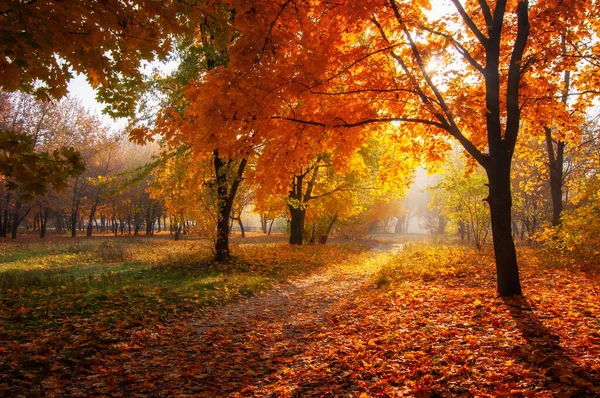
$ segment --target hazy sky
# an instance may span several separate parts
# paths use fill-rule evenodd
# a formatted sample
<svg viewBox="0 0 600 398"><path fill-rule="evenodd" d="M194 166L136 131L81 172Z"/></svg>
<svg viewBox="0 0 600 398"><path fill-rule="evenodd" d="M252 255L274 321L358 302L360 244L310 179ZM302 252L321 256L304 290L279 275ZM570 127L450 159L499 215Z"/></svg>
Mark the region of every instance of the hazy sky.
<svg viewBox="0 0 600 398"><path fill-rule="evenodd" d="M94 90L87 81L84 75L80 74L69 82L68 89L71 96L79 99L83 105L90 113L99 117L105 125L115 130L122 130L127 124L127 120L122 118L115 120L106 115L102 114L102 109L106 106L96 101L96 94Z"/></svg>

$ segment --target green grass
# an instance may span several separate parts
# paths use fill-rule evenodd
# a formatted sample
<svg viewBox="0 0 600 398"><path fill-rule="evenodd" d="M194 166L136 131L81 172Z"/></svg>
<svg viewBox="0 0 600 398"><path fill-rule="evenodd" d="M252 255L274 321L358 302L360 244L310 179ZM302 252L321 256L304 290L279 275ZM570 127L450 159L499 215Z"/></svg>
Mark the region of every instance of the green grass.
<svg viewBox="0 0 600 398"><path fill-rule="evenodd" d="M47 243L16 244L5 241L0 243L0 390L10 385L33 391L55 374L53 368L64 367L93 373L97 364L94 358L141 349L160 342L162 333L175 333L200 319L208 307L263 293L278 283L314 271L319 268L348 261L364 250L355 246L337 245L294 247L281 243L258 244L254 240L231 246L236 257L228 265L211 262L212 252L207 242L186 240L177 242L158 238L152 239L110 238L94 239L57 239Z"/></svg>
<svg viewBox="0 0 600 398"><path fill-rule="evenodd" d="M99 239L71 241L67 239L51 243L35 243L24 245L4 244L0 261L0 334L4 332L13 343L26 341L32 333L49 333L84 319L95 324L117 325L122 328L134 327L142 321L173 321L177 317L198 312L204 307L262 293L288 278L308 273L320 267L347 259L362 249L343 245L311 246L296 248L282 243L258 244L237 244L232 248L236 257L228 264L217 264L212 261L212 252L206 241L173 241L162 239L103 238Z"/></svg>

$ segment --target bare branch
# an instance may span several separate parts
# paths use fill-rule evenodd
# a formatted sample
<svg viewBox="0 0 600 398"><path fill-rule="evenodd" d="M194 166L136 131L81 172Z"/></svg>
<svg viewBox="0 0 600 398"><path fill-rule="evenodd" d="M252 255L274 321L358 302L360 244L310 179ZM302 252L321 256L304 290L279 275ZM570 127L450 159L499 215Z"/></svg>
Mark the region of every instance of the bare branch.
<svg viewBox="0 0 600 398"><path fill-rule="evenodd" d="M471 31L477 38L482 45L487 46L488 39L479 29L463 7L459 0L451 0L455 6L458 12L465 23ZM490 22L491 20L491 14L490 16Z"/></svg>
<svg viewBox="0 0 600 398"><path fill-rule="evenodd" d="M393 117L387 118L380 118L366 119L350 123L342 121L342 123L335 124L331 124L310 120L299 119L291 117L278 116L274 116L270 119L278 119L308 125L331 128L351 128L377 123L401 122L412 123L416 123L434 126L442 129L447 130L447 125L442 124L442 123L426 119L414 118Z"/></svg>
<svg viewBox="0 0 600 398"><path fill-rule="evenodd" d="M519 91L521 82L521 65L522 57L526 47L530 29L528 13L528 0L524 0L519 3L517 11L518 15L518 28L517 35L511 57L508 75L507 91L506 95L507 101L507 118L505 138L511 149L515 147L520 121Z"/></svg>
<svg viewBox="0 0 600 398"><path fill-rule="evenodd" d="M484 73L484 67L475 60L464 46L453 38L452 35L434 30L425 26L421 25L420 28L429 32L436 35L446 38L461 55L477 70L482 74Z"/></svg>

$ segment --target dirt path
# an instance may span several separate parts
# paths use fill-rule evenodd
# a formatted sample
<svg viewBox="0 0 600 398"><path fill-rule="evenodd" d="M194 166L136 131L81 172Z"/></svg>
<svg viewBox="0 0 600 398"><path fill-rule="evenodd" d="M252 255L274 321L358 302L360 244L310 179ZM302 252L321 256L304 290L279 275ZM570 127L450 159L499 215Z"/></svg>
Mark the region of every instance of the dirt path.
<svg viewBox="0 0 600 398"><path fill-rule="evenodd" d="M168 396L179 393L185 396L287 396L323 396L323 392L318 388L325 384L322 379L311 377L310 381L301 379L302 372L323 373L323 377L336 378L331 372L332 365L322 361L323 346L315 344L334 326L344 321L345 308L360 299L361 291L371 288L372 278L379 268L377 258L382 255L383 247L378 247L353 264L342 264L282 285L267 293L211 310L202 319L190 320L189 324L181 326L178 333L173 334L155 346L140 353L141 357L129 362L123 370L126 374L139 374L144 371L136 365L152 363L155 374L144 375L150 391L164 391ZM180 352L172 352L174 346L183 348Z"/></svg>
<svg viewBox="0 0 600 398"><path fill-rule="evenodd" d="M208 324L201 320L198 327L200 331L208 331L212 329L234 325L238 328L250 327L254 328L257 323L281 323L292 327L322 320L330 312L356 294L362 285L369 281L378 268L372 265L358 268L348 265L342 265L331 267L320 272L279 286L264 295L245 299L218 309L211 315L211 319ZM385 249L377 247L373 252L379 252Z"/></svg>

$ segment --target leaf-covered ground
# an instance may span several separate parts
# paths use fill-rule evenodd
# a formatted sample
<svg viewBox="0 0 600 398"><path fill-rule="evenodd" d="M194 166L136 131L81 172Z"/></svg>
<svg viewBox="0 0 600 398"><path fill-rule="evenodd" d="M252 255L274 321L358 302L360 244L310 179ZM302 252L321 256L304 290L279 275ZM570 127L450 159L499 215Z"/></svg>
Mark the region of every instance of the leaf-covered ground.
<svg viewBox="0 0 600 398"><path fill-rule="evenodd" d="M211 306L193 300L194 283L181 290L156 278L140 277L135 295L119 283L104 292L106 297L93 305L89 295L95 293L93 284L78 292L66 292L59 286L42 286L37 290L20 288L21 295L3 286L0 346L0 390L14 396L293 396L600 396L600 278L597 269L559 262L546 252L525 248L519 252L525 299L501 299L496 296L494 270L489 254L462 248L447 248L415 244L402 251L388 243L372 250L346 244L297 248L278 243L238 246L239 264L218 272L219 278L270 278L257 290L224 296L225 285L214 293L221 304ZM155 273L175 266L159 261L150 268ZM197 280L200 275L188 273L184 280ZM178 265L187 269L191 264Z"/></svg>

